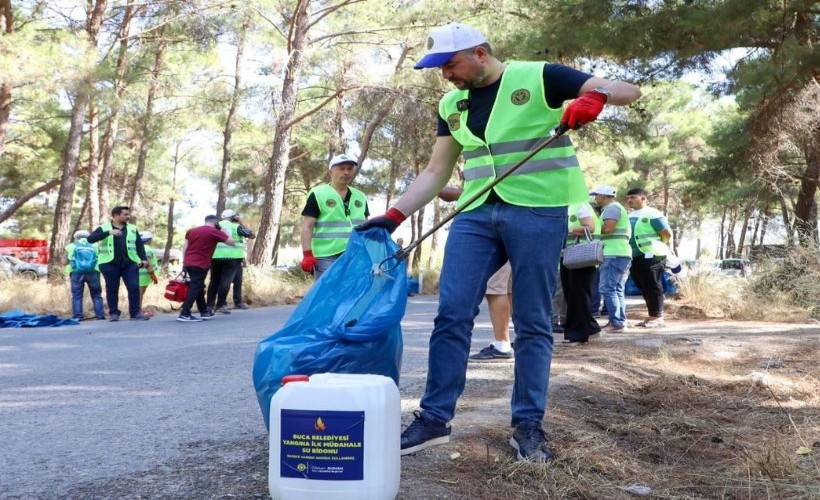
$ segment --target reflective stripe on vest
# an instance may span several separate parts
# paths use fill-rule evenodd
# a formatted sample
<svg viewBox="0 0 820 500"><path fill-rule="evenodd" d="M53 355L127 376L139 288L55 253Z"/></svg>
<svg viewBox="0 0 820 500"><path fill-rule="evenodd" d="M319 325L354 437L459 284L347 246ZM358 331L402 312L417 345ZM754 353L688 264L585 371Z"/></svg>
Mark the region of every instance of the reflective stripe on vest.
<svg viewBox="0 0 820 500"><path fill-rule="evenodd" d="M601 234L601 239L604 243L604 257L626 256L631 257L632 251L629 242L631 234L631 227L629 222L628 213L624 207L619 202L613 202L610 206L614 205L619 209L620 213L615 229L613 233L605 234ZM603 213L600 218L602 226L604 222Z"/></svg>
<svg viewBox="0 0 820 500"><path fill-rule="evenodd" d="M457 103L469 98L469 90L454 90L444 96L439 105L439 113L447 121L452 137L463 147L465 186L458 203L459 207L497 177L503 174L527 155L537 143L547 136L559 123L562 113L560 108L550 108L544 99L543 62L510 62L502 75L495 101L485 131L486 141L482 141L467 126L469 110L460 111ZM565 206L586 201L588 197L583 174L579 167L574 148L568 136L562 136L535 155L517 170L494 188L499 197L509 203L521 206ZM472 210L485 201L488 192L465 210Z"/></svg>
<svg viewBox="0 0 820 500"><path fill-rule="evenodd" d="M329 184L324 184L314 188L310 191L315 197L320 210L320 214L314 226L311 241L311 248L315 257L326 257L336 255L344 252L353 227L364 222L367 203L364 193L349 186L350 198L347 211L345 210L344 201L335 189Z"/></svg>
<svg viewBox="0 0 820 500"><path fill-rule="evenodd" d="M98 244L98 264L104 264L113 261L114 255L114 236L109 234L102 241L101 245ZM136 250L136 241L139 236L135 226L126 223L126 241L127 255L134 263L139 263L140 259ZM104 231L110 231L114 228L110 222L100 225Z"/></svg>
<svg viewBox="0 0 820 500"><path fill-rule="evenodd" d="M244 237L240 236L238 232L239 225L240 224L224 220L219 223L222 229L229 229L230 237L237 243L232 247L223 242L219 242L215 249L212 257L215 259L245 259L245 250Z"/></svg>
<svg viewBox="0 0 820 500"><path fill-rule="evenodd" d="M669 254L669 247L661 240L660 236L652 226L651 219L659 218L663 216L662 212L650 207L645 207L642 211L641 215L635 223L634 234L634 242L640 252L644 254L651 254L654 256L663 257Z"/></svg>
<svg viewBox="0 0 820 500"><path fill-rule="evenodd" d="M569 229L566 242L566 246L571 246L575 244L578 235L572 234L573 229L581 226L580 218L578 216L579 209L584 206L586 206L591 214L594 222L594 229L592 233L593 239L600 239L601 229L601 223L591 206L588 202L570 205L568 209L568 229ZM585 236L580 237L579 242L583 242L587 241Z"/></svg>

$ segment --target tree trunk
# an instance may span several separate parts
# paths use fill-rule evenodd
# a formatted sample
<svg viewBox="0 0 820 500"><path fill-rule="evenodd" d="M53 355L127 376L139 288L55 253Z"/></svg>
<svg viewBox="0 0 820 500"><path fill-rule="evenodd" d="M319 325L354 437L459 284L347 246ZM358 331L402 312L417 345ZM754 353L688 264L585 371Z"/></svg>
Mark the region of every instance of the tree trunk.
<svg viewBox="0 0 820 500"><path fill-rule="evenodd" d="M732 208L729 212L729 220L727 233L726 252L726 258L732 258L737 257L737 249L736 247L734 233L737 222L738 215L736 209Z"/></svg>
<svg viewBox="0 0 820 500"><path fill-rule="evenodd" d="M722 212L721 219L719 226L718 241L718 246L716 254L717 259L724 259L724 250L725 232L724 230L726 221L727 209L724 207Z"/></svg>
<svg viewBox="0 0 820 500"><path fill-rule="evenodd" d="M787 246L790 247L794 246L794 242L793 229L791 224L787 202L784 195L781 193L778 195L782 214L783 222L786 229L787 241Z"/></svg>
<svg viewBox="0 0 820 500"><path fill-rule="evenodd" d="M145 112L141 119L140 130L141 128L137 169L134 178L130 200L130 207L132 212L137 212L141 202L141 183L144 175L148 151L153 143L151 132L153 113L153 106L159 82L160 74L162 67L162 60L163 54L166 44L165 31L167 24L163 24L159 31L159 37L155 51L154 60L148 92Z"/></svg>
<svg viewBox="0 0 820 500"><path fill-rule="evenodd" d="M10 82L2 81L2 76L0 76L0 156L4 155L5 139L6 132L10 118L11 110L12 87ZM11 0L0 0L0 19L4 20L3 36L7 36L12 34L14 30L13 22L14 20Z"/></svg>
<svg viewBox="0 0 820 500"><path fill-rule="evenodd" d="M175 200L174 193L176 193L177 176L178 166L181 160L179 152L180 144L181 143L177 142L175 148L173 159L172 184L171 189L171 194L169 199L166 226L167 235L162 258L161 265L162 272L167 274L170 258L170 252L173 246L174 226L174 214Z"/></svg>
<svg viewBox="0 0 820 500"><path fill-rule="evenodd" d="M424 234L423 228L424 224L425 206L423 206L417 212L414 218L414 222L416 226L415 231L419 237ZM418 244L413 251L412 264L411 268L418 273L420 272L422 251L422 246L424 245Z"/></svg>
<svg viewBox="0 0 820 500"><path fill-rule="evenodd" d="M60 179L54 179L41 186L26 193L9 206L2 212L0 212L0 223L4 222L8 219L13 216L13 214L29 200L44 192L49 191L60 184Z"/></svg>
<svg viewBox="0 0 820 500"><path fill-rule="evenodd" d="M749 220L751 216L753 209L753 202L750 202L744 209L741 215L742 221L742 225L738 243L738 247L740 255L742 256L747 231L749 224Z"/></svg>
<svg viewBox="0 0 820 500"><path fill-rule="evenodd" d="M820 184L820 140L814 139L813 144L805 148L806 169L801 178L800 187L794 209L794 224L801 246L810 246L818 243L817 216L817 210L816 193Z"/></svg>
<svg viewBox="0 0 820 500"><path fill-rule="evenodd" d="M86 196L86 202L89 212L89 228L94 229L100 224L101 220L100 206L99 185L99 141L98 112L95 104L93 101L89 103L89 120L90 124L89 133L88 182Z"/></svg>
<svg viewBox="0 0 820 500"><path fill-rule="evenodd" d="M438 230L431 235L431 243L427 267L432 268L435 266L438 249ZM442 216L441 203L438 199L434 199L433 202L434 215L433 222L433 227L437 226L441 222Z"/></svg>
<svg viewBox="0 0 820 500"><path fill-rule="evenodd" d="M221 214L227 205L228 187L230 179L232 155L232 137L235 126L236 118L236 113L241 97L241 78L242 60L245 47L246 37L250 22L246 21L242 25L238 34L237 43L237 50L235 62L234 86L223 132L223 146L222 169L218 189L217 214Z"/></svg>
<svg viewBox="0 0 820 500"><path fill-rule="evenodd" d="M88 196L86 196L73 228L70 234L73 235L73 233L81 229L84 220L89 207L89 200Z"/></svg>
<svg viewBox="0 0 820 500"><path fill-rule="evenodd" d="M69 240L70 221L79 162L82 133L87 104L94 86L93 75L88 75L79 82L71 112L70 125L67 143L63 155L61 170L62 172L59 192L55 208L49 252L51 256L49 264L49 282L59 282L66 261L65 254L65 246ZM89 36L89 50L96 51L98 35L107 5L107 0L96 0L94 7L89 13L86 30Z"/></svg>
<svg viewBox="0 0 820 500"><path fill-rule="evenodd" d="M120 44L116 66L116 70L114 79L115 97L104 135L100 152L102 167L99 183L100 212L103 217L108 214L111 208L110 197L110 187L113 170L112 157L118 131L119 115L121 101L126 89L125 74L127 63L127 53L130 28L130 23L134 13L133 4L134 0L127 0L122 22L118 33Z"/></svg>
<svg viewBox="0 0 820 500"><path fill-rule="evenodd" d="M281 94L281 103L274 103L274 107L281 109L275 121L273 147L265 182L265 192L259 230L250 260L254 264L269 266L275 250L275 237L279 229L283 201L285 178L289 162L291 120L295 114L298 94L298 82L303 66L309 26L309 0L298 0L292 26L292 36L287 66Z"/></svg>

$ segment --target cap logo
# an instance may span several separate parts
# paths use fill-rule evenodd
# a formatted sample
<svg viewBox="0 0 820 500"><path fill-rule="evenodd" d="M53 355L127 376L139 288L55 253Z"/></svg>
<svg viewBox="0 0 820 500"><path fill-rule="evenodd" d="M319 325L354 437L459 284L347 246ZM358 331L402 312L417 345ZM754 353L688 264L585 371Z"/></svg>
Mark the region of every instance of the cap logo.
<svg viewBox="0 0 820 500"><path fill-rule="evenodd" d="M525 89L519 89L514 91L511 96L511 100L514 105L522 105L526 103L530 100L530 94L529 90Z"/></svg>
<svg viewBox="0 0 820 500"><path fill-rule="evenodd" d="M331 199L330 199L326 201L326 205L330 208L332 208L336 207L337 204L335 200Z"/></svg>
<svg viewBox="0 0 820 500"><path fill-rule="evenodd" d="M431 50L435 43L433 37L428 37L427 44L427 50Z"/></svg>
<svg viewBox="0 0 820 500"><path fill-rule="evenodd" d="M457 131L460 127L460 113L454 113L447 117L448 128L452 131Z"/></svg>

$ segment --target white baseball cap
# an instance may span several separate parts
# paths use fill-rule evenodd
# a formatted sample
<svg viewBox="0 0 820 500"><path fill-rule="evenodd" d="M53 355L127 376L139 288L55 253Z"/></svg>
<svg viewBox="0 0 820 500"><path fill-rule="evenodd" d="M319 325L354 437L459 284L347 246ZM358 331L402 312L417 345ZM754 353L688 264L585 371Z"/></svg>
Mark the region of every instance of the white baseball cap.
<svg viewBox="0 0 820 500"><path fill-rule="evenodd" d="M221 214L221 218L224 219L228 219L234 217L238 215L234 210L229 209L225 209Z"/></svg>
<svg viewBox="0 0 820 500"><path fill-rule="evenodd" d="M344 163L351 163L355 166L359 166L357 162L353 157L346 154L341 154L334 156L331 160L329 164L329 169L337 165Z"/></svg>
<svg viewBox="0 0 820 500"><path fill-rule="evenodd" d="M79 230L74 232L73 236L75 240L86 238L90 235L89 231L85 230Z"/></svg>
<svg viewBox="0 0 820 500"><path fill-rule="evenodd" d="M149 231L144 231L139 233L140 238L143 242L146 241L150 240L153 238L153 234Z"/></svg>
<svg viewBox="0 0 820 500"><path fill-rule="evenodd" d="M415 69L434 68L444 65L459 51L472 48L485 43L486 39L478 30L467 25L459 23L450 23L444 26L434 29L429 33L427 43L427 53L414 67Z"/></svg>
<svg viewBox="0 0 820 500"><path fill-rule="evenodd" d="M588 194L593 195L599 195L615 197L616 195L616 190L614 187L607 185L602 185L597 187Z"/></svg>

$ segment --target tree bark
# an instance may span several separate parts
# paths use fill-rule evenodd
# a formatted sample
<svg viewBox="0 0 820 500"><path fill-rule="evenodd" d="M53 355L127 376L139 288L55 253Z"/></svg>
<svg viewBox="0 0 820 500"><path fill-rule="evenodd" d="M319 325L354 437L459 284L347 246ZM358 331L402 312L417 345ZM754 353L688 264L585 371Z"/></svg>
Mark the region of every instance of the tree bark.
<svg viewBox="0 0 820 500"><path fill-rule="evenodd" d="M116 66L116 70L114 79L115 97L104 135L100 152L102 167L99 183L100 213L105 216L112 207L110 201L110 187L113 170L112 158L119 122L121 101L126 89L125 74L127 63L127 54L131 20L134 14L133 4L134 0L127 0L123 17L118 34L120 43Z"/></svg>
<svg viewBox="0 0 820 500"><path fill-rule="evenodd" d="M100 177L99 170L99 133L98 112L95 104L93 101L89 103L89 124L90 122L89 134L88 182L86 196L86 202L89 212L89 228L92 229L97 227L101 223L99 184Z"/></svg>
<svg viewBox="0 0 820 500"><path fill-rule="evenodd" d="M2 80L2 76L0 74L0 157L4 152L6 132L10 118L12 90L11 83ZM11 0L0 0L0 19L4 20L3 36L8 36L12 34L14 30L13 20L14 20Z"/></svg>
<svg viewBox="0 0 820 500"><path fill-rule="evenodd" d="M250 261L255 264L267 266L271 264L275 248L275 236L279 230L283 199L285 179L289 162L291 122L295 114L298 94L298 82L304 62L309 24L309 0L298 0L291 27L291 35L289 42L288 61L281 94L281 103L274 103L274 108L279 107L280 111L275 121L273 147L265 182L265 192L261 216L261 222Z"/></svg>
<svg viewBox="0 0 820 500"><path fill-rule="evenodd" d="M820 184L820 140L814 139L813 144L805 148L806 168L800 180L800 187L794 209L794 224L801 247L818 244L816 193Z"/></svg>
<svg viewBox="0 0 820 500"><path fill-rule="evenodd" d="M218 189L217 214L220 214L226 207L231 170L232 152L232 137L235 126L236 118L236 112L241 99L241 78L242 60L244 52L247 33L249 26L249 21L246 20L242 25L238 34L237 43L237 50L235 62L234 84L227 116L223 133L223 146L222 169Z"/></svg>
<svg viewBox="0 0 820 500"><path fill-rule="evenodd" d="M86 110L94 84L93 75L88 75L79 82L71 112L70 125L67 143L63 155L60 188L55 209L49 250L51 257L49 264L49 282L57 282L61 280L63 268L66 262L65 253L65 246L69 239L70 221L76 182L76 178L79 162L82 133ZM107 0L96 0L93 8L89 13L86 29L89 36L89 50L96 52L98 35L107 5Z"/></svg>
<svg viewBox="0 0 820 500"><path fill-rule="evenodd" d="M153 143L151 132L153 113L153 107L156 94L159 83L160 73L162 68L163 54L167 42L165 36L165 32L167 24L163 24L159 31L157 45L155 50L153 67L151 73L151 78L148 91L145 114L141 117L139 150L137 169L134 178L130 200L130 208L133 213L138 211L141 201L141 183L144 176L148 151Z"/></svg>
<svg viewBox="0 0 820 500"><path fill-rule="evenodd" d="M787 202L784 195L781 193L778 194L782 214L783 222L786 230L787 240L787 246L790 247L794 246L794 240L792 224L791 224Z"/></svg>
<svg viewBox="0 0 820 500"><path fill-rule="evenodd" d="M161 263L161 268L163 273L167 273L170 257L170 252L173 246L174 226L174 218L175 198L174 193L176 193L177 176L178 166L181 160L179 151L181 143L177 142L175 148L173 159L172 184L171 194L169 199L166 226L167 235Z"/></svg>
<svg viewBox="0 0 820 500"><path fill-rule="evenodd" d="M719 226L719 233L717 253L717 259L724 259L724 251L725 231L724 231L726 220L727 209L724 207L722 212L721 219Z"/></svg>

